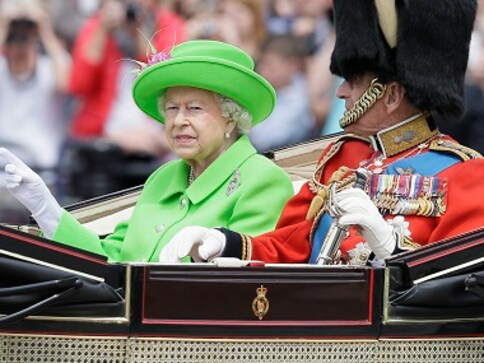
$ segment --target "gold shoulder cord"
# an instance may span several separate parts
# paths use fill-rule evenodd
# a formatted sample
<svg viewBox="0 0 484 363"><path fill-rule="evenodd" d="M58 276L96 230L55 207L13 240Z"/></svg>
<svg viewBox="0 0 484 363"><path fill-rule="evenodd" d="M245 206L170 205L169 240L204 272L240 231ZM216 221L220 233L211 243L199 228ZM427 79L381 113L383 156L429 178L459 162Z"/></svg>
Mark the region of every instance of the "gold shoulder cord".
<svg viewBox="0 0 484 363"><path fill-rule="evenodd" d="M308 184L310 189L315 195L312 200L306 216L306 220L312 220L323 208L326 202L328 196L329 188L333 183L339 183L335 186L337 191L343 189L356 180L356 176L353 174L341 181L342 177L350 171L349 167L343 166L333 173L327 185L320 182L322 174L327 162L339 151L345 140L350 139L355 139L367 142L370 141L366 138L355 135L349 134L344 136L332 145L329 151L325 154L323 158L318 164Z"/></svg>
<svg viewBox="0 0 484 363"><path fill-rule="evenodd" d="M318 164L308 184L311 191L316 195L321 189L327 187L320 182L321 178L323 172L327 162L338 152L345 141L350 140L358 140L363 141L369 144L372 142L368 138L352 134L346 134L337 140L331 147L329 151L325 154L323 158Z"/></svg>
<svg viewBox="0 0 484 363"><path fill-rule="evenodd" d="M329 190L334 183L335 185L336 192L343 190L352 185L356 182L356 174L353 173L344 178L342 177L353 169L343 166L336 170L333 174L330 179L327 186L326 186L314 197L312 201L305 220L310 220L314 219L309 236L309 240L312 241L315 229L319 225L319 221L323 214L327 209L326 201L328 200Z"/></svg>
<svg viewBox="0 0 484 363"><path fill-rule="evenodd" d="M317 216L320 212L325 210L327 200L329 194L329 190L334 184L336 191L342 190L353 184L356 180L356 176L354 173L344 178L343 178L349 171L353 170L345 166L341 166L340 168L333 173L329 180L327 185L323 185L319 183L321 186L319 190L312 200L306 216L306 220L311 220Z"/></svg>
<svg viewBox="0 0 484 363"><path fill-rule="evenodd" d="M343 143L341 139L334 143L331 147L329 151L325 154L323 158L318 164L314 173L313 174L311 179L308 184L309 188L315 195L312 200L306 216L306 220L312 220L316 215L323 207L326 201L328 194L328 186L323 184L318 180L320 180L326 164L340 149Z"/></svg>
<svg viewBox="0 0 484 363"><path fill-rule="evenodd" d="M316 195L321 189L326 186L320 182L321 177L327 162L339 151L343 143L340 138L336 143L332 145L330 150L325 154L323 158L318 164L315 170L309 183L309 187L311 191Z"/></svg>

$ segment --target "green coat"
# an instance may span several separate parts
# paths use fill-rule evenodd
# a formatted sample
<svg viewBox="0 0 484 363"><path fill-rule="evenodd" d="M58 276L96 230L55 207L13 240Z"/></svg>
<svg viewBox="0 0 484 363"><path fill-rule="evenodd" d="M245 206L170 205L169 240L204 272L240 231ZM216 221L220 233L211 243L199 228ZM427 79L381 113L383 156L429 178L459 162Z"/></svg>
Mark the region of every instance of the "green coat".
<svg viewBox="0 0 484 363"><path fill-rule="evenodd" d="M210 227L223 227L251 235L257 235L273 229L286 202L293 194L293 188L288 175L271 161L263 156L256 153L247 136L242 136L223 154L217 159L187 188L189 165L180 159L163 165L148 178L138 201L129 220L118 224L112 234L103 239L83 226L65 210L62 215L60 224L53 237L54 240L99 254L107 255L110 261L115 262L127 261L138 262L157 261L160 250L182 227L194 225Z"/></svg>

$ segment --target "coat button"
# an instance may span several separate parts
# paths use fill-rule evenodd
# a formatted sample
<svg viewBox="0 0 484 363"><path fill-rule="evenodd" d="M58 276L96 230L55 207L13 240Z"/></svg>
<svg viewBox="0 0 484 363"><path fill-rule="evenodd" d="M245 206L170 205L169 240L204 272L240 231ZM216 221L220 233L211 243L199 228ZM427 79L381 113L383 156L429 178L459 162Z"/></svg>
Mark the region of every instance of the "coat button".
<svg viewBox="0 0 484 363"><path fill-rule="evenodd" d="M185 207L187 203L187 201L184 197L182 200L181 198L180 205L183 207Z"/></svg>
<svg viewBox="0 0 484 363"><path fill-rule="evenodd" d="M157 226L156 227L155 229L157 233L159 233L163 231L164 230L166 225L165 224L161 224Z"/></svg>

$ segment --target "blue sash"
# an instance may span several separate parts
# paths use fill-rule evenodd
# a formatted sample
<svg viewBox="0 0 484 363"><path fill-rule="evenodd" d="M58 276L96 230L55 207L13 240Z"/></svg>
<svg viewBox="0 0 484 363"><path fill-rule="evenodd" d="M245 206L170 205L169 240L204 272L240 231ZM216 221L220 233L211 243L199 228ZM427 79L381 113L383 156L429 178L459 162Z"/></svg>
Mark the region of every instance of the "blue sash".
<svg viewBox="0 0 484 363"><path fill-rule="evenodd" d="M407 170L409 168L413 169L412 174L417 174L425 176L434 176L451 166L461 161L459 157L453 154L449 154L432 151L426 152L428 153L421 154L405 159L398 160L388 166L386 170L386 174L394 175L398 174L397 169ZM322 247L322 244L333 221L333 218L326 213L320 218L320 220L313 236L311 253L309 261L310 264L315 264Z"/></svg>

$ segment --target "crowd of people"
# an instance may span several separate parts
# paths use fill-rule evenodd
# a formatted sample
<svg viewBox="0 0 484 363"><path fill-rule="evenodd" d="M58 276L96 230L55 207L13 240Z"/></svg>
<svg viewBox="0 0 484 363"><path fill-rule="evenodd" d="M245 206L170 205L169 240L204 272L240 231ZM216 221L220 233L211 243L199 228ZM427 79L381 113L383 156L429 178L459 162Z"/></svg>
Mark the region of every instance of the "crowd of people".
<svg viewBox="0 0 484 363"><path fill-rule="evenodd" d="M136 107L131 96L132 85L139 67L136 61L145 61L150 54L162 50L169 52L177 43L193 39L208 39L221 40L238 46L259 62L261 70L276 88L279 98L268 128L276 122L281 133L273 138L267 137L267 127L256 127L250 136L259 152L312 138L319 133L309 93L308 60L322 49L330 33L331 25L329 18L330 1L300 1L299 7L291 2L246 0L111 0L70 1L42 0L0 0L0 140L0 144L10 149L43 177L58 198L65 204L107 193L144 182L145 178L162 163L176 158L167 145L163 125L153 121ZM24 221L26 216L18 213L18 204L7 195L2 195L2 220L8 222Z"/></svg>
<svg viewBox="0 0 484 363"><path fill-rule="evenodd" d="M268 119L250 131L249 137L259 153L340 131L339 120L344 111L344 102L338 99L335 92L342 80L329 71L330 58L335 42L332 0L4 0L0 0L0 146L7 147L43 177L54 194L63 205L142 183L159 165L177 157L167 145L163 125L152 120L136 107L131 92L140 62L145 62L149 55L163 50L168 53L176 45L187 40L206 39L220 40L241 48L255 60L257 71L272 84L278 94L275 109ZM483 104L484 6L481 6L473 35L466 93L467 111L457 124L437 119L444 130L455 136L457 140L482 152L480 119L484 113ZM0 198L0 217L3 222L23 222L28 217L16 201L2 191Z"/></svg>

